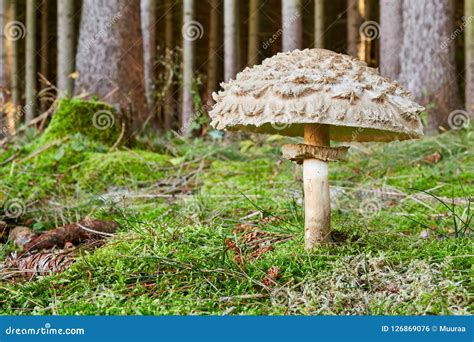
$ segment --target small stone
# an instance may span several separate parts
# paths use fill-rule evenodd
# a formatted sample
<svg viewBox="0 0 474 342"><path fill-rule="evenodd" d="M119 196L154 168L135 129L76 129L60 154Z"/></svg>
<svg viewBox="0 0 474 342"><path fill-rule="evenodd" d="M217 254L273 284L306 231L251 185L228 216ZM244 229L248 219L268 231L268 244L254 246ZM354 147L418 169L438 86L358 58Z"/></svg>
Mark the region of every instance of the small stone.
<svg viewBox="0 0 474 342"><path fill-rule="evenodd" d="M420 238L425 239L429 238L431 235L431 231L427 229L426 229L422 231L419 236Z"/></svg>

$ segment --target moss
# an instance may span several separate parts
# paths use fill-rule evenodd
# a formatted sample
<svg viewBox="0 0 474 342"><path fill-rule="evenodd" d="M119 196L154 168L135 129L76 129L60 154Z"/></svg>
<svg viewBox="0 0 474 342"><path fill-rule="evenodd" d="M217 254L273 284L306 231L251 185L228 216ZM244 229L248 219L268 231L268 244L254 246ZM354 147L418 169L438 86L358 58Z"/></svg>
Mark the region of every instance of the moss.
<svg viewBox="0 0 474 342"><path fill-rule="evenodd" d="M93 141L101 143L107 146L112 146L119 138L121 127L119 117L112 107L105 103L94 101L85 101L77 99L64 99L59 101L57 110L54 115L48 127L39 140L39 144L43 145L62 138L79 133Z"/></svg>
<svg viewBox="0 0 474 342"><path fill-rule="evenodd" d="M118 186L131 185L138 186L143 183L154 182L163 178L172 165L168 162L171 157L150 152L144 151L117 151L109 153L89 153L86 161L77 168L73 176L81 188L92 188L95 190L102 190L110 186Z"/></svg>

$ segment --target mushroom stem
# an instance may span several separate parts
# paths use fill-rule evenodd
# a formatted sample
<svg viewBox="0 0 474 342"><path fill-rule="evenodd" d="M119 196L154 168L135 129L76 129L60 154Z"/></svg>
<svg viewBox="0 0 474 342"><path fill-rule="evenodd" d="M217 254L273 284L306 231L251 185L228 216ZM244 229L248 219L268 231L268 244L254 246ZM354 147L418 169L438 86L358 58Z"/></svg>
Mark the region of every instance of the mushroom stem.
<svg viewBox="0 0 474 342"><path fill-rule="evenodd" d="M304 198L305 206L305 245L306 249L312 249L321 242L331 240L330 233L330 198L328 176L328 164L322 160L314 159L304 159L303 164ZM306 124L304 130L304 143L309 145L322 146L330 146L329 137L329 126L320 124Z"/></svg>

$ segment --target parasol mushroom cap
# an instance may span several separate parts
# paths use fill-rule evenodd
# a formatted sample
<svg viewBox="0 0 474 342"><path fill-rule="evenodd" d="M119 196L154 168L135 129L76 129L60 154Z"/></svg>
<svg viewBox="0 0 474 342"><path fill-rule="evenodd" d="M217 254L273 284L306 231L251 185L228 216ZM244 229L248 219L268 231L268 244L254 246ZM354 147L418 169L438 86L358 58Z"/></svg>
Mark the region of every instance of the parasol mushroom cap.
<svg viewBox="0 0 474 342"><path fill-rule="evenodd" d="M412 100L411 94L402 88L399 84L380 75L376 69L368 67L366 63L352 57L323 49L304 49L278 54L251 68L247 68L238 74L235 79L220 85L224 89L212 95L216 103L209 114L212 120L211 125L218 129L274 134L289 136L303 136L305 124L314 123L330 125L330 140L343 141L389 141L397 139L401 140L421 137L424 131L418 114L425 109Z"/></svg>

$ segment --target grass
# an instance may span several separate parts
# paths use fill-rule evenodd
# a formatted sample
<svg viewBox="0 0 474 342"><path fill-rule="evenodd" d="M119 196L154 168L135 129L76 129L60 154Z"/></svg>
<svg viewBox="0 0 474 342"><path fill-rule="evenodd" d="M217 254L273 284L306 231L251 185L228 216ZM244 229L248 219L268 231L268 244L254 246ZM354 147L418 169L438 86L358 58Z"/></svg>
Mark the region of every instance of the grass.
<svg viewBox="0 0 474 342"><path fill-rule="evenodd" d="M24 215L18 219L34 222L42 229L86 215L117 220L121 225L121 231L103 247L92 252L83 251L74 265L64 273L40 277L32 281L0 281L0 313L5 314L127 314L386 314L466 314L473 311L469 299L472 294L473 259L472 226L456 235L452 217L449 210L435 199L412 200L409 195L424 190L440 198L470 198L474 192L474 131L464 130L416 141L366 145L352 148L348 161L331 165L331 185L345 190L335 207L332 224L338 242L307 252L303 247L302 193L299 175L294 166L280 157L279 148L285 139L270 137L243 137L238 141L223 141L144 138L137 142L136 149L110 152L93 147L76 152L76 159L63 165L60 158L54 167L58 172L37 184L62 184L29 195ZM368 197L366 189L394 189L403 194L403 199ZM470 213L466 201L452 209L467 223ZM27 163L23 172L28 175L28 182L39 182L34 164ZM424 162L422 158L438 151L443 157L436 165ZM25 186L10 179L0 181L6 190ZM13 249L8 243L0 246L0 257ZM378 203L374 210L368 210L367 199ZM45 204L46 200L61 203L54 209ZM241 224L251 222L249 230L240 231ZM426 239L419 235L425 231L430 231ZM276 270L277 276L271 277L269 270Z"/></svg>

